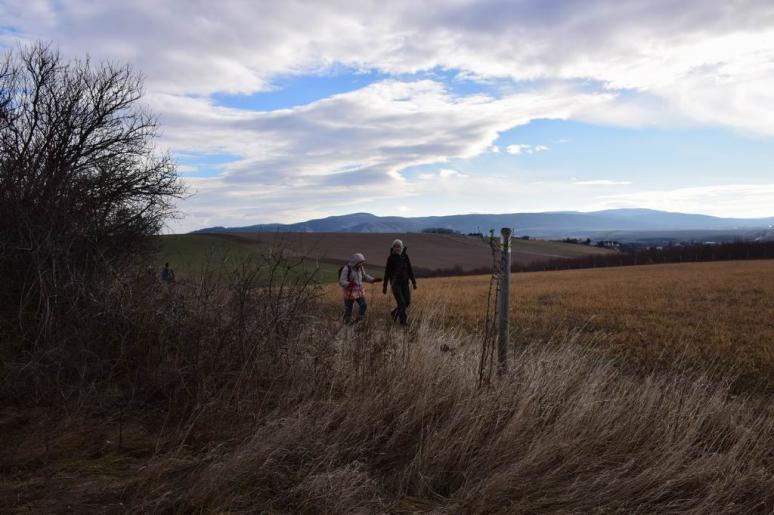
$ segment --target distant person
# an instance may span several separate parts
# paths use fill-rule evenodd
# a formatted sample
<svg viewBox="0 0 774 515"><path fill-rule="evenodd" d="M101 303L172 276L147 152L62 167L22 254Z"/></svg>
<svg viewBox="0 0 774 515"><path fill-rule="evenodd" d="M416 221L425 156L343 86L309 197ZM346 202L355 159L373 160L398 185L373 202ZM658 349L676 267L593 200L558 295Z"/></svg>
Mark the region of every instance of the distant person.
<svg viewBox="0 0 774 515"><path fill-rule="evenodd" d="M145 270L145 282L147 286L151 286L155 285L157 280L157 276L154 268L152 265L148 265Z"/></svg>
<svg viewBox="0 0 774 515"><path fill-rule="evenodd" d="M168 261L164 266L161 271L160 276L162 282L167 284L171 284L175 282L175 274L174 270L170 267Z"/></svg>
<svg viewBox="0 0 774 515"><path fill-rule="evenodd" d="M407 325L407 309L411 303L411 292L409 286L409 280L412 284L414 289L416 289L416 281L406 247L400 239L395 239L392 244L389 257L388 257L384 273L383 294L386 294L388 283L391 283L392 292L398 306L390 312L393 321L399 320L401 325Z"/></svg>
<svg viewBox="0 0 774 515"><path fill-rule="evenodd" d="M359 319L363 319L367 309L367 305L363 283L377 283L383 280L380 278L375 278L371 276L364 270L365 260L364 254L356 253L350 258L349 262L340 269L339 274L339 283L342 288L345 308L344 320L347 325L353 322L352 315L354 303L357 302L359 307Z"/></svg>

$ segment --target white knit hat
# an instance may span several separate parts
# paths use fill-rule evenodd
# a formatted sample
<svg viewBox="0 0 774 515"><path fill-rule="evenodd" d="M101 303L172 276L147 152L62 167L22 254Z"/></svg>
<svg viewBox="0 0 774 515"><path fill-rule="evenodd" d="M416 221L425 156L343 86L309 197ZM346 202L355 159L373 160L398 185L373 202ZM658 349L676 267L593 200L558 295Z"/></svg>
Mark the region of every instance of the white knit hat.
<svg viewBox="0 0 774 515"><path fill-rule="evenodd" d="M392 242L391 247L394 247L396 244L400 246L400 250L402 251L404 247L404 246L403 242L399 239L396 239Z"/></svg>

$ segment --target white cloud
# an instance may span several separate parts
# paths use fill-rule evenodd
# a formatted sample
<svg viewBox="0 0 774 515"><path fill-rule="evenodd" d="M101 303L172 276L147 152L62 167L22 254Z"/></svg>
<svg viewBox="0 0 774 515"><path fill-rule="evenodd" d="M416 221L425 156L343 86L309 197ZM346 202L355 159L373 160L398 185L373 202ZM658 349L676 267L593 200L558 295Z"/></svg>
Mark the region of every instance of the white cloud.
<svg viewBox="0 0 774 515"><path fill-rule="evenodd" d="M220 152L241 156L237 160L221 165L223 173L217 180L191 182L198 194L185 203L187 212L208 213L208 206L224 205L216 209L222 225L247 225L249 218L278 220L290 205L302 205L307 209L324 209L331 204L342 210L345 205L356 205L364 199L390 198L416 194L414 186L400 171L410 167L445 162L453 158L469 158L486 151L503 131L537 118L565 118L589 103L609 101L609 95L577 94L561 88L539 94L525 93L498 99L479 96L455 96L440 83L428 80L409 82L388 80L354 91L295 108L266 112L248 112L215 106L203 99L174 97L173 101L157 96L150 97L154 108L160 112L165 128L164 144L179 151ZM458 170L446 168L420 179L432 178L443 184L465 177ZM182 229L200 227L202 220L191 217L178 226Z"/></svg>
<svg viewBox="0 0 774 515"><path fill-rule="evenodd" d="M508 145L506 148L506 152L513 155L519 155L529 147L528 145L514 144L512 145Z"/></svg>
<svg viewBox="0 0 774 515"><path fill-rule="evenodd" d="M667 190L654 190L612 195L598 196L594 208L604 209L626 207L638 207L695 213L704 213L718 216L745 217L772 217L772 206L774 206L774 184L729 184L682 188Z"/></svg>
<svg viewBox="0 0 774 515"><path fill-rule="evenodd" d="M517 144L513 144L506 147L506 152L513 155L532 154L538 153L549 150L549 147L544 145L537 145Z"/></svg>
<svg viewBox="0 0 774 515"><path fill-rule="evenodd" d="M177 172L181 175L186 175L195 173L199 171L199 167L192 165L178 164L177 167Z"/></svg>
<svg viewBox="0 0 774 515"><path fill-rule="evenodd" d="M404 168L500 151L494 143L501 132L539 118L566 118L626 126L690 124L720 125L768 137L774 133L774 6L769 0L657 0L523 1L499 0L432 2L357 0L335 2L254 2L234 0L215 2L87 0L3 0L0 4L0 46L33 39L53 40L67 56L91 56L130 62L146 76L147 101L160 116L164 132L163 144L176 152L229 153L238 158L222 166L222 177L186 180L201 193L184 204L192 216L179 227L194 228L209 223L236 224L320 215L328 205L357 206L368 200L414 194L420 190L400 173ZM213 93L250 93L274 89L278 77L324 73L339 67L396 74L424 71L455 71L460 78L493 84L498 80L533 81L531 91L503 88L496 97L451 94L438 80L385 80L358 90L290 109L259 113L215 106ZM516 144L504 149L515 156L548 151L548 146ZM448 176L447 189L474 179ZM739 194L758 199L760 195L740 190Z"/></svg>
<svg viewBox="0 0 774 515"><path fill-rule="evenodd" d="M463 174L458 171L451 169L441 169L439 172L439 177L443 179L448 178L461 177L465 177L465 174Z"/></svg>
<svg viewBox="0 0 774 515"><path fill-rule="evenodd" d="M635 124L684 118L703 123L721 124L759 133L774 134L774 121L766 114L774 111L774 4L767 0L731 2L724 0L652 0L536 1L484 0L476 2L342 1L333 6L323 2L254 2L233 0L192 4L178 0L161 2L105 0L97 3L84 0L54 1L4 0L0 10L4 25L20 32L2 34L6 44L21 37L54 40L67 52L133 61L147 76L151 90L190 95L218 92L247 93L271 88L276 76L324 71L336 65L398 73L437 69L459 70L460 76L485 81L495 78L595 81L608 90L630 90L638 93L620 104L615 112L629 111L625 117L602 109L587 113L590 120L612 116L616 123Z"/></svg>
<svg viewBox="0 0 774 515"><path fill-rule="evenodd" d="M603 180L597 180L577 181L577 180L572 183L576 185L587 186L593 186L598 185L602 186L615 185L630 185L632 181L625 181Z"/></svg>

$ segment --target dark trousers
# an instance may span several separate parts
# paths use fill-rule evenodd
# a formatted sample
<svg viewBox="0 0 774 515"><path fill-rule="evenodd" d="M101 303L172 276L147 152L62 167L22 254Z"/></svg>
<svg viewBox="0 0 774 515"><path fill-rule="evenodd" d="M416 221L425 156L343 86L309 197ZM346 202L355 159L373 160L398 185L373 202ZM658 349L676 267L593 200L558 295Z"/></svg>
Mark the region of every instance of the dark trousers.
<svg viewBox="0 0 774 515"><path fill-rule="evenodd" d="M407 321L407 316L406 309L411 305L411 293L409 285L407 281L405 284L395 283L392 286L392 292L397 304L397 306L391 313L393 320L398 319L402 325L406 325Z"/></svg>
<svg viewBox="0 0 774 515"><path fill-rule="evenodd" d="M353 305L354 307L355 300L349 299L344 300L345 309L344 320L349 323L352 319ZM359 317L363 318L366 312L367 306L366 297L359 297L356 301L359 307Z"/></svg>

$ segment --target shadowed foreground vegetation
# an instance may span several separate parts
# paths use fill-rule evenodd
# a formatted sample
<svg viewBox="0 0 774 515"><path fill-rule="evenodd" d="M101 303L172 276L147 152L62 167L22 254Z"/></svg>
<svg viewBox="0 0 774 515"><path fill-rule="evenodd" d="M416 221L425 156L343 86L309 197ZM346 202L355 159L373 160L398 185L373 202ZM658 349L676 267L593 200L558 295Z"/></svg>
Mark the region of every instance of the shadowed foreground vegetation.
<svg viewBox="0 0 774 515"><path fill-rule="evenodd" d="M690 359L664 367L634 367L630 360L596 352L593 336L575 331L553 341L514 346L510 373L477 388L480 338L474 329L454 322L439 302L426 301L408 332L387 324L377 302L368 322L342 329L315 284L261 263L247 264L223 277L211 272L169 289L144 284L141 279L106 286L82 312L63 344L4 360L2 427L10 442L2 450L3 483L0 504L21 510L56 511L67 504L78 512L348 512L398 512L427 510L465 513L573 511L737 513L772 511L774 503L774 413L768 396L732 391L733 375L721 377L716 368L703 373Z"/></svg>

